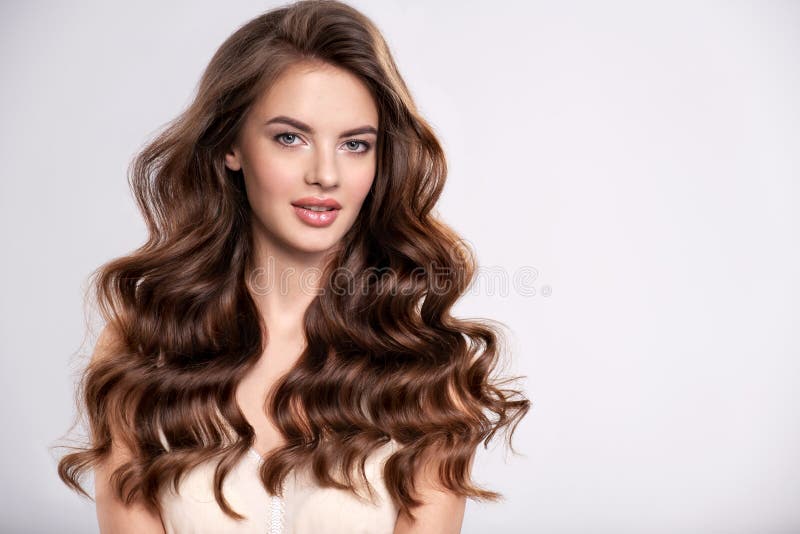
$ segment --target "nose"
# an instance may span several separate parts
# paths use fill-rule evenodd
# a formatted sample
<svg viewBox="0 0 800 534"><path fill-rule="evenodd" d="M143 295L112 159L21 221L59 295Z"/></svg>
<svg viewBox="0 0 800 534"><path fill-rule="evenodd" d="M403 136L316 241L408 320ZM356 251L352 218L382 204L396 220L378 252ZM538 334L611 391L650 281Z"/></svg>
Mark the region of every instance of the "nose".
<svg viewBox="0 0 800 534"><path fill-rule="evenodd" d="M326 150L316 150L312 160L311 167L306 174L306 182L310 185L319 184L322 188L327 189L337 186L339 182L339 173L337 167L335 154L330 153Z"/></svg>

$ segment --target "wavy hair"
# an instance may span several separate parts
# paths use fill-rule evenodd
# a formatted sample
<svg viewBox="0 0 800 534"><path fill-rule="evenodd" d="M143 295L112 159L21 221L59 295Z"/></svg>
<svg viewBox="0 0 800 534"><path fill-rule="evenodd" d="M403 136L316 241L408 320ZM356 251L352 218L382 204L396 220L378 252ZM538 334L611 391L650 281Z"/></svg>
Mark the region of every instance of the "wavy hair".
<svg viewBox="0 0 800 534"><path fill-rule="evenodd" d="M305 0L275 8L244 24L221 45L204 71L191 104L136 155L128 170L129 182L148 228L147 242L129 255L104 263L91 276L102 318L115 333L108 357L92 360L82 373L76 392L79 411L88 419L90 439L59 460L58 474L68 486L91 499L80 483L81 476L111 454L112 432L133 454L110 477L115 494L128 504L138 499L159 512L158 492L166 483L177 485L187 469L212 458L220 458L214 477L215 499L228 516L241 519L221 492L224 478L254 443L255 433L235 401L235 388L265 350L268 333L246 283L255 266L251 214L241 172L228 170L223 160L253 102L290 66L302 61L324 62L354 73L369 89L379 110L376 177L356 220L324 265L321 291L313 298L303 318L307 346L292 368L275 383L264 406L286 441L266 455L259 474L270 494L280 494L282 482L294 466L311 466L317 484L355 491L354 467L363 479L366 456L393 439L398 445L384 465L383 477L395 506L410 515L418 504L412 474L431 461L442 485L461 496L496 502L503 495L474 485L470 472L476 448L504 429L508 443L530 404L521 391L502 387L515 379L498 377L504 337L497 321L455 318L450 310L472 283L477 262L464 241L432 212L444 185L447 169L444 152L428 123L422 118L380 32L371 20L354 8L334 0Z"/></svg>

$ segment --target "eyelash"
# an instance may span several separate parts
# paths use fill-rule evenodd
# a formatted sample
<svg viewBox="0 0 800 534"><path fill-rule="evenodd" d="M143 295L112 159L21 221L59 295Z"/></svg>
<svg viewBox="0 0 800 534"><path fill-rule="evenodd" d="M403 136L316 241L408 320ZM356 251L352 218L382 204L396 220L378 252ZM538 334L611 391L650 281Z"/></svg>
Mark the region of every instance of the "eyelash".
<svg viewBox="0 0 800 534"><path fill-rule="evenodd" d="M280 139L285 136L292 136L295 138L299 138L299 134L292 132L283 132L274 136L273 139L283 148L290 148L294 145L288 145L281 142ZM371 143L362 140L356 139L346 140L345 143L357 142L364 146L364 149L360 151L350 151L351 153L358 154L363 154L367 152L371 149Z"/></svg>

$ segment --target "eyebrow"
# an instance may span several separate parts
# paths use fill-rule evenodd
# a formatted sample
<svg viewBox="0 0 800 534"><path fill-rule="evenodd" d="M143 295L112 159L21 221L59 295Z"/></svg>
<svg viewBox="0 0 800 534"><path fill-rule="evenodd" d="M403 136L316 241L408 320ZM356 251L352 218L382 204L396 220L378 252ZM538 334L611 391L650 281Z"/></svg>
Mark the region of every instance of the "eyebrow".
<svg viewBox="0 0 800 534"><path fill-rule="evenodd" d="M287 124L304 132L312 135L315 133L312 127L296 119L282 115L271 118L263 124L266 125L280 123ZM367 125L345 131L340 134L340 137L347 137L362 134L378 134L377 130L374 126Z"/></svg>

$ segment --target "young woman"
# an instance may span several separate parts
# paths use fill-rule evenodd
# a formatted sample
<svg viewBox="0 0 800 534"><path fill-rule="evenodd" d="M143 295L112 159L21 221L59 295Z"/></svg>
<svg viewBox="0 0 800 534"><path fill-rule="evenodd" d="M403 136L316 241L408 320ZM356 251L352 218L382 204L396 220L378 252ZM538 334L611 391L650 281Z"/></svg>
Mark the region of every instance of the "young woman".
<svg viewBox="0 0 800 534"><path fill-rule="evenodd" d="M473 485L470 474L476 447L504 429L508 440L530 404L520 391L499 387L507 381L493 377L501 352L500 330L488 321L457 319L449 312L474 277L474 258L456 234L431 213L445 183L446 163L442 148L415 105L381 34L367 17L343 3L324 0L299 2L267 12L244 25L222 44L204 73L192 104L137 156L131 168L131 183L150 232L147 242L133 253L103 265L93 281L105 325L80 385L81 401L88 419L91 442L60 459L59 475L70 487L88 496L79 478L93 468L97 511L101 532L459 533L466 498L497 500L500 494Z"/></svg>

